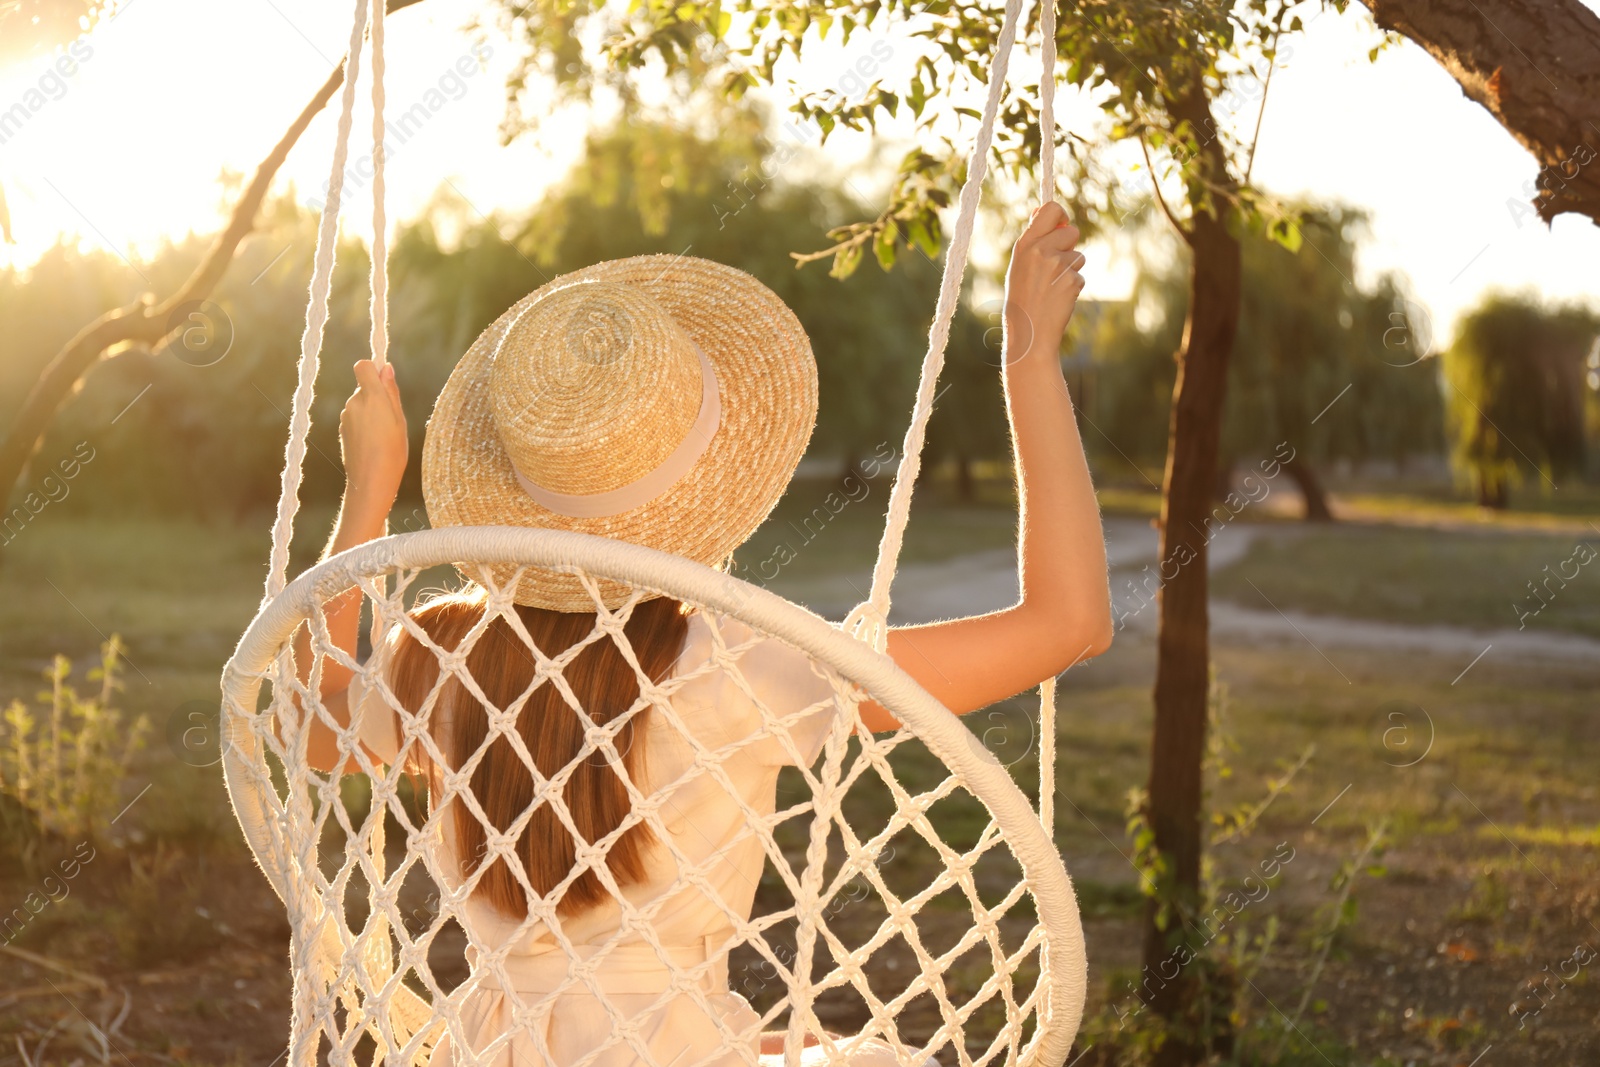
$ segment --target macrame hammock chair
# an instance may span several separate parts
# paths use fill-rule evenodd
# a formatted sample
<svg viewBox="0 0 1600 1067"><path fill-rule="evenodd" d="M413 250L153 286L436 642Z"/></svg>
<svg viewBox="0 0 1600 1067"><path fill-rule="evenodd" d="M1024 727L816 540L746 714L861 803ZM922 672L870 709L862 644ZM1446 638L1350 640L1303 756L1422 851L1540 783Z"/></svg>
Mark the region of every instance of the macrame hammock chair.
<svg viewBox="0 0 1600 1067"><path fill-rule="evenodd" d="M511 1064L509 1031L473 1049L462 1021L462 1005L487 978L506 991L505 945L478 944L460 917L475 880L451 891L426 846L451 798L463 801L486 826L489 854L516 866L513 846L530 813L497 835L470 790L470 771L483 750L443 778L443 793L421 817L404 801L404 768L374 765L351 728L339 726L317 697L323 666L338 663L374 685L377 679L330 640L321 606L358 587L371 614L372 638L400 625L438 656L440 685L453 677L487 705L465 665L465 652L493 618L511 615L518 579L489 583L483 621L451 652L437 647L407 615L406 593L425 569L461 561L574 574L596 599L592 640L614 640L632 663L621 627L639 599L662 595L737 621L833 669L837 710L819 760L782 787L775 815L742 812L768 863L754 916L728 915L733 937L703 960L682 964L653 930L654 906L627 905L611 943L575 947L554 908L567 882L543 900L529 891L530 923L544 922L565 956L566 978L551 994L515 998L512 1022L535 1032L572 990L596 997L610 1017L612 1042L567 1067L635 1062L651 1067L697 1067L656 1062L638 1036L638 1018L611 1005L596 969L622 938L652 947L673 979L656 1004L684 996L708 1014L704 979L735 964L764 978L731 986L755 996L763 1030L784 1032L783 1052L757 1056L750 1035L723 1024L716 1064L846 1065L870 1047L906 1066L1062 1065L1080 1024L1087 978L1082 931L1073 887L1053 843L1054 680L1041 686L1037 810L998 760L963 723L896 667L885 651L890 594L925 432L959 291L1022 0L1007 0L984 112L970 161L868 599L839 628L763 589L683 558L593 535L516 527L453 527L389 536L332 557L285 583L334 260L340 200L364 38L371 41L374 158L371 353L381 365L388 346L383 150L384 2L356 0L326 208L321 216L264 603L223 672L224 775L247 842L289 914L293 987L288 1067L357 1063L424 1066L446 1037L456 1064ZM621 900L604 852L636 820L669 842L658 807L671 782L647 796L629 778L613 741L624 720L644 707L679 724L661 686L644 676L632 711L598 727L574 704L589 730L574 764L547 778L526 761L537 795L571 829L561 787L578 759L606 760L628 786L633 811L614 834L580 851L569 881L587 867ZM1044 198L1053 199L1054 3L1042 3L1041 149ZM327 724L363 775L315 771L306 764L307 726L314 716ZM905 724L889 736L855 730L864 693ZM446 766L426 728L439 687L418 712L402 715L408 740ZM573 699L559 673L583 642L551 658L529 644L538 675ZM454 923L467 933L471 971L448 989L433 966L463 970ZM698 745L690 772L722 781L721 752ZM515 728L516 707L491 711L485 746ZM740 649L717 638L713 667L738 678ZM296 670L294 635L308 625L312 660L306 682ZM706 886L705 872L679 853L679 885ZM402 910L401 885L433 895L433 907ZM623 607L607 610L599 583L633 590ZM385 822L398 824L404 839L386 847ZM760 708L767 731L780 727L770 709Z"/></svg>

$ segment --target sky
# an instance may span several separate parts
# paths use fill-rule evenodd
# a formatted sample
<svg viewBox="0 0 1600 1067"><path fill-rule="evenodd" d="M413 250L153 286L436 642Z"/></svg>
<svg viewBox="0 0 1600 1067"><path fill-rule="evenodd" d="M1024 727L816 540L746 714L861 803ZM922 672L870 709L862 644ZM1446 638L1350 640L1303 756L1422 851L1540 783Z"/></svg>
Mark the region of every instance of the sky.
<svg viewBox="0 0 1600 1067"><path fill-rule="evenodd" d="M217 228L226 205L222 173L248 174L332 68L348 37L350 9L313 0L131 0L81 42L72 76L55 80L47 57L0 70L0 112L42 88L45 103L0 146L0 174L18 243L0 247L0 263L26 266L63 233L129 258L150 253L167 237ZM1442 345L1460 314L1492 290L1530 290L1552 300L1595 299L1600 227L1568 215L1549 227L1518 208L1538 168L1530 156L1420 49L1406 42L1367 58L1380 35L1358 6L1341 15L1307 4L1308 31L1293 39L1271 85L1253 177L1274 193L1337 200L1366 208L1372 215L1371 237L1358 263L1359 282L1389 270L1403 275ZM443 188L481 214L525 208L572 163L588 116L554 111L542 86L534 88L529 110L551 114L538 131L503 147L498 134L516 48L494 29L467 32L468 21L489 9L479 0L429 0L388 20L390 114L424 103L428 116L391 154L388 172L390 220L416 217ZM892 76L914 62L918 45L902 27L823 48L786 72L799 86L856 92L851 65L865 61ZM318 199L329 172L336 107L329 107L298 144L280 176L304 201ZM880 199L886 181L865 177L862 162L889 144L903 150L909 130L889 128L879 142L855 134L829 139L826 156L806 165L851 178L868 201ZM1111 245L1089 249L1088 295L1112 299L1126 293L1131 259ZM1092 130L1097 111L1069 90L1061 100L1061 122L1071 130ZM370 189L354 188L343 210L347 231L369 234ZM363 82L351 158L369 152L371 121ZM986 233L974 259L995 264L1005 252L998 234ZM1224 117L1246 129L1257 120L1253 101ZM1034 59L1018 53L1014 77L1032 77Z"/></svg>

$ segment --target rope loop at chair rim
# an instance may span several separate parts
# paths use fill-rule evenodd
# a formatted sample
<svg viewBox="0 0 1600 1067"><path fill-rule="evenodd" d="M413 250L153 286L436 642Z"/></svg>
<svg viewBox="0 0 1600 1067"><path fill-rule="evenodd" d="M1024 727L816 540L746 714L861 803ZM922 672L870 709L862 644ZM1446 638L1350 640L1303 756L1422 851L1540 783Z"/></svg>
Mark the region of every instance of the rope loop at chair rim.
<svg viewBox="0 0 1600 1067"><path fill-rule="evenodd" d="M991 814L1021 868L1046 936L1042 962L1049 981L1048 1013L1040 1013L1042 1062L1059 1063L1065 1058L1081 1020L1087 979L1078 906L1063 862L1029 802L1004 767L970 730L890 659L808 611L764 589L683 558L615 540L577 533L516 527L453 527L388 536L336 555L306 571L265 604L245 632L223 673L224 769L230 796L254 853L280 897L287 893L291 848L286 847L282 826L273 816L269 784L249 771L264 759L260 740L250 727L265 676L301 624L325 602L365 580L399 571L418 570L463 559L592 572L737 618L832 667L897 717Z"/></svg>

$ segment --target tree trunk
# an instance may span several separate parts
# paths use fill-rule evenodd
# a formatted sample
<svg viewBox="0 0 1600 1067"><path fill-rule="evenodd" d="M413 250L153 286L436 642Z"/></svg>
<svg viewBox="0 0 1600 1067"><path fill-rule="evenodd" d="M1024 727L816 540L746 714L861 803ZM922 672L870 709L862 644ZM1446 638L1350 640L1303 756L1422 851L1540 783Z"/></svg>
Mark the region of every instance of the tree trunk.
<svg viewBox="0 0 1600 1067"><path fill-rule="evenodd" d="M976 489L971 460L963 455L958 455L955 459L956 487L958 500L963 503L972 503L976 497Z"/></svg>
<svg viewBox="0 0 1600 1067"><path fill-rule="evenodd" d="M158 302L150 293L132 304L105 313L79 331L43 368L0 444L0 502L8 501L61 407L80 389L82 378L112 350L124 346L156 346L188 327L190 306L208 298L225 273L241 241L253 230L256 216L275 175L301 135L343 82L345 65L341 62L263 160L236 206L223 233L219 234L196 269L172 295ZM388 0L386 11L395 12L421 0Z"/></svg>
<svg viewBox="0 0 1600 1067"><path fill-rule="evenodd" d="M1380 27L1406 36L1427 51L1459 84L1466 95L1480 104L1541 164L1535 188L1521 191L1534 207L1522 209L1547 221L1562 213L1577 213L1600 224L1600 17L1578 0L1364 0ZM1507 207L1520 224L1522 200L1512 196Z"/></svg>
<svg viewBox="0 0 1600 1067"><path fill-rule="evenodd" d="M1168 865L1173 916L1163 927L1154 900L1147 914L1144 942L1144 996L1152 1008L1181 1029L1156 1052L1157 1067L1199 1063L1203 1047L1183 1033L1198 986L1193 967L1176 963L1169 935L1198 901L1201 858L1202 762L1205 744L1209 681L1207 541L1194 532L1203 529L1212 502L1229 361L1239 321L1242 277L1240 244L1229 232L1225 220L1196 209L1185 237L1192 250L1189 309L1177 365L1163 491L1160 546L1162 574L1152 747L1147 811L1156 850ZM1214 129L1208 100L1200 86L1170 104L1174 118L1198 130ZM1219 139L1214 138L1200 150L1213 185L1232 186Z"/></svg>
<svg viewBox="0 0 1600 1067"><path fill-rule="evenodd" d="M1283 464L1284 471L1289 474L1301 491L1304 501L1304 516L1305 521L1330 522L1335 518L1328 503L1326 491L1316 471L1299 454Z"/></svg>
<svg viewBox="0 0 1600 1067"><path fill-rule="evenodd" d="M1496 475L1478 477L1478 503L1480 507L1498 510L1507 510L1509 503L1506 478Z"/></svg>
<svg viewBox="0 0 1600 1067"><path fill-rule="evenodd" d="M1231 458L1224 457L1217 460L1213 494L1213 502L1219 504L1225 502L1227 498L1233 491L1235 464Z"/></svg>

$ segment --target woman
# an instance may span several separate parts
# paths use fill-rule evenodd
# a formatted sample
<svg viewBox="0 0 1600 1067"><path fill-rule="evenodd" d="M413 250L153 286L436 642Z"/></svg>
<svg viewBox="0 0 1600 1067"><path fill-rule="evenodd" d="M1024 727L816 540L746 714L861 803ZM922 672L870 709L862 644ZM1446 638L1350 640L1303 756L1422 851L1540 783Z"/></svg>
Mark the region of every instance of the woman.
<svg viewBox="0 0 1600 1067"><path fill-rule="evenodd" d="M626 588L547 571L463 567L477 582L416 607L405 625L393 625L359 676L324 658L319 688L329 721L316 721L308 745L313 767L359 766L329 724L355 724L366 758L424 774L434 813L428 857L435 878L461 900L454 913L475 943L459 1027L436 1050L434 1064L461 1062L450 1041L465 1041L484 1062L692 1067L781 1052L781 1035L761 1035L759 1017L727 986L727 950L745 939L780 767L813 763L845 698L843 682L802 654L735 621L660 597L633 604L620 635L596 630L597 604L613 611L629 602ZM643 257L591 267L545 285L492 324L457 366L433 410L423 454L424 492L432 525L525 525L601 534L721 566L771 511L803 452L815 419L816 369L801 326L773 294L741 271L687 258ZM961 715L1018 693L1109 647L1112 635L1103 533L1057 350L1083 284L1077 231L1055 203L1038 208L1015 246L1006 281L1003 371L1021 501L1019 602L1000 612L890 630L887 654L948 709ZM340 427L348 483L329 554L381 537L407 462L407 432L393 369L362 361ZM329 640L353 658L361 605L350 593L326 606ZM864 727L879 732L899 725L883 707L869 701L858 709ZM856 1042L852 1064L895 1061L886 1044ZM700 976L696 992L672 991L673 971ZM586 977L569 974L571 956L594 964ZM309 638L302 636L298 662L309 666Z"/></svg>

